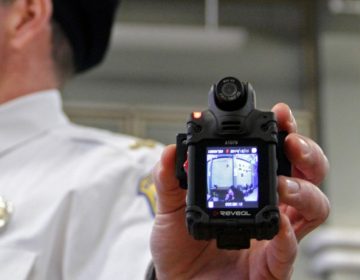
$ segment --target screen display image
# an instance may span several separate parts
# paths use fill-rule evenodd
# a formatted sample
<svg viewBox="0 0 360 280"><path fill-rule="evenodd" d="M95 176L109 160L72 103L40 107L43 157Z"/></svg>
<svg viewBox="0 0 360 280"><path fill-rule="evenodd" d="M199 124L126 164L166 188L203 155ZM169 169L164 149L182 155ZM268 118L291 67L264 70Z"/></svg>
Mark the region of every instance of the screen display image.
<svg viewBox="0 0 360 280"><path fill-rule="evenodd" d="M258 148L254 146L239 146L235 147L207 147L207 207L210 209L231 208L258 208L259 183L258 166L259 161Z"/></svg>

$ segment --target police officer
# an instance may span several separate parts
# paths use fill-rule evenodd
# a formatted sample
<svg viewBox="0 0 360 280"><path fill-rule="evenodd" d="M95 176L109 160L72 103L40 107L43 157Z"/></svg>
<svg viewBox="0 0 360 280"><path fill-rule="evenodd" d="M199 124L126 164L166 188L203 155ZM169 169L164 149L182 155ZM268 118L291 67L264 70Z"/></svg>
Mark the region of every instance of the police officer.
<svg viewBox="0 0 360 280"><path fill-rule="evenodd" d="M101 61L106 51L117 2L113 0L0 0L0 201L0 280L42 279L143 279L146 268L150 261L149 242L154 206L154 190L148 175L162 148L157 145L134 145L138 139L122 135L116 136L111 133L72 124L63 112L59 90L70 77L94 67Z"/></svg>
<svg viewBox="0 0 360 280"><path fill-rule="evenodd" d="M116 2L111 0L0 0L0 194L2 198L0 202L0 279L142 279L150 258L147 250L151 221L151 207L154 203L151 181L147 175L161 148L156 145L152 148L133 145L136 139L128 136L117 136L97 130L77 126L68 121L61 109L61 101L58 89L74 74L86 71L101 61L107 46L109 32ZM314 142L296 134L296 124L287 106L280 104L274 108L281 129L290 132L285 144L287 154L294 167L292 178L281 177L278 182L282 213L280 233L271 241L253 242L251 249L232 252L218 251L213 243L195 241L187 234L184 219L185 192L180 189L174 174L175 146L166 148L154 172L158 194L158 212L151 240L151 246L154 263L151 277L163 279L289 279L296 254L297 242L326 219L329 212L329 201L316 186L323 180L328 168L326 157Z"/></svg>

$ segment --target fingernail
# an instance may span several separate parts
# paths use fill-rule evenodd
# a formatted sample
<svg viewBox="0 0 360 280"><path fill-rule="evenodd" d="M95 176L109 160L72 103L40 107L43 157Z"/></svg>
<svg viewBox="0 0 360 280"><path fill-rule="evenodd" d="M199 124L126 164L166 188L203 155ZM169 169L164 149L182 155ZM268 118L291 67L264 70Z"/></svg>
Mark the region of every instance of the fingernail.
<svg viewBox="0 0 360 280"><path fill-rule="evenodd" d="M295 181L290 179L286 179L287 187L289 193L292 194L298 193L299 189L299 184Z"/></svg>
<svg viewBox="0 0 360 280"><path fill-rule="evenodd" d="M309 144L308 145L307 141L300 137L299 136L299 140L301 152L304 157L308 156L311 152L311 148Z"/></svg>
<svg viewBox="0 0 360 280"><path fill-rule="evenodd" d="M297 124L294 116L291 110L290 111L290 121L288 121L288 125L291 129L292 132L295 132L297 129Z"/></svg>

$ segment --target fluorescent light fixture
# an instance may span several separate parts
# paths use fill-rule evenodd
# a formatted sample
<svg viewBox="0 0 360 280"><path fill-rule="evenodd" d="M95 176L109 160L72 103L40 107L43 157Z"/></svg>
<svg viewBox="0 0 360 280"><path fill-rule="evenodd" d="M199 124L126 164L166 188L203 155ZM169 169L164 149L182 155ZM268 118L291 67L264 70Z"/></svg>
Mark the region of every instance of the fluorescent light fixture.
<svg viewBox="0 0 360 280"><path fill-rule="evenodd" d="M153 25L149 24L145 25L132 25L120 23L116 25L113 31L112 42L114 48L132 48L161 49L198 51L199 50L207 51L211 50L215 51L234 50L241 48L247 41L248 33L244 28L221 28L214 30L209 30L201 26L164 25Z"/></svg>

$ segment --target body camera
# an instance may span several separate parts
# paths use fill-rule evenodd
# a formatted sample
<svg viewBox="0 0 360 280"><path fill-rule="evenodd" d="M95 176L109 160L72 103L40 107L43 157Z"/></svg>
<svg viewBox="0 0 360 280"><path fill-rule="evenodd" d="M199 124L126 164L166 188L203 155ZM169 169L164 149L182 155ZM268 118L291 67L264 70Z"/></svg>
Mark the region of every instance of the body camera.
<svg viewBox="0 0 360 280"><path fill-rule="evenodd" d="M187 133L177 135L177 154L176 173L182 187L187 189L186 222L189 233L197 240L205 240L216 239L218 248L225 249L236 249L249 248L251 238L259 240L271 239L278 233L280 219L278 206L277 181L278 162L281 161L283 175L290 175L290 165L283 155L282 146L284 135L278 133L277 124L274 113L260 111L255 108L255 93L250 83L244 83L232 77L227 77L211 87L209 94L209 109L202 112L193 112L187 124Z"/></svg>

